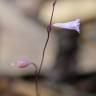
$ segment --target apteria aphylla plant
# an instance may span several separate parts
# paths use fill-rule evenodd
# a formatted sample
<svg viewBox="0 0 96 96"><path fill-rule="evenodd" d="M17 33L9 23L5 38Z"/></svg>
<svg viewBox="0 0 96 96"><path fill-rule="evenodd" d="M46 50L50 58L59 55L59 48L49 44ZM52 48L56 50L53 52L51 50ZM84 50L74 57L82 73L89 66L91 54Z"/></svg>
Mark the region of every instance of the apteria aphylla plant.
<svg viewBox="0 0 96 96"><path fill-rule="evenodd" d="M80 19L77 19L74 21L69 22L65 23L57 23L53 24L52 20L53 21L54 12L56 3L57 3L57 0L54 0L53 3L52 8L53 6L52 10L51 17L48 25L46 29L47 31L47 35L48 33L45 44L43 49L42 56L40 64L39 69L38 69L36 64L32 62L28 61L30 60L23 59L25 58L18 60L19 61L15 62L15 65L19 68L25 68L32 65L33 67L34 65L35 71L36 81L35 86L36 84L36 96L40 96L39 89L38 85L39 87L38 77L42 69L44 58L46 49L50 36L51 30L52 32L52 27L60 28L63 29L74 30L79 33L80 33L80 28L79 30L80 23Z"/></svg>

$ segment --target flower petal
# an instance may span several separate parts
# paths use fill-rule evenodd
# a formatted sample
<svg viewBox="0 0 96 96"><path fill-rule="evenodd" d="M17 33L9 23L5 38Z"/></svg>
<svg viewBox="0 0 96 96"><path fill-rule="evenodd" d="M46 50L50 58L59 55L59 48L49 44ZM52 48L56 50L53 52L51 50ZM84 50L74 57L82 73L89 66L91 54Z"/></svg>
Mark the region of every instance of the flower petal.
<svg viewBox="0 0 96 96"><path fill-rule="evenodd" d="M52 25L54 27L66 29L74 30L78 32L79 34L80 32L80 27L79 29L80 25L80 19L75 19L77 20L65 23L56 23Z"/></svg>

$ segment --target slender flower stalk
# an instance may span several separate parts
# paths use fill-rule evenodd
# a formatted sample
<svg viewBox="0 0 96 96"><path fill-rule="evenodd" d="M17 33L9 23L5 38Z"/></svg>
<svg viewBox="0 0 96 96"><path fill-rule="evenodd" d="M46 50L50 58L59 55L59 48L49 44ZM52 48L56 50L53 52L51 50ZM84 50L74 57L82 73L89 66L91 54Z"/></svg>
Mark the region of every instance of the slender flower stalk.
<svg viewBox="0 0 96 96"><path fill-rule="evenodd" d="M38 69L36 64L32 62L28 61L30 60L24 59L20 59L22 60L19 60L15 63L10 64L13 66L17 65L16 66L21 69L22 69L26 68L31 65L35 68L35 78L36 76L35 80L35 84L36 92L36 96L40 96L39 93L38 80Z"/></svg>
<svg viewBox="0 0 96 96"><path fill-rule="evenodd" d="M39 75L42 69L44 58L46 49L50 36L50 35L52 28L52 24L54 12L55 6L57 2L57 0L55 0L53 3L53 10L52 8L51 18L48 26L47 27L47 31L48 35L45 43L42 56L40 66L38 72Z"/></svg>
<svg viewBox="0 0 96 96"><path fill-rule="evenodd" d="M30 63L34 66L35 70L35 74L36 78L35 77L36 82L35 80L36 84L35 82L36 87L35 85L36 91L36 96L40 96L39 92L39 88L38 84L39 86L38 82L39 84L38 75L38 69L35 63Z"/></svg>

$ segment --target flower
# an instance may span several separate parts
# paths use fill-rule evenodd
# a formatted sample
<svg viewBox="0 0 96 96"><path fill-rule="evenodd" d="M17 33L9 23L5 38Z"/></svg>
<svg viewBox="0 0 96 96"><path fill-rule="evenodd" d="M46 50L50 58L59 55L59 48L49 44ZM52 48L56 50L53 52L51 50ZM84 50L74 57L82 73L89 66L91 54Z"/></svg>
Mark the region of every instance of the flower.
<svg viewBox="0 0 96 96"><path fill-rule="evenodd" d="M24 68L28 67L31 63L29 60L25 59L20 59L22 60L15 61L17 62L10 64L14 66L15 65L19 68Z"/></svg>
<svg viewBox="0 0 96 96"><path fill-rule="evenodd" d="M64 29L74 30L78 32L79 34L80 32L80 27L79 29L80 25L80 19L75 19L77 20L65 23L56 23L51 26Z"/></svg>

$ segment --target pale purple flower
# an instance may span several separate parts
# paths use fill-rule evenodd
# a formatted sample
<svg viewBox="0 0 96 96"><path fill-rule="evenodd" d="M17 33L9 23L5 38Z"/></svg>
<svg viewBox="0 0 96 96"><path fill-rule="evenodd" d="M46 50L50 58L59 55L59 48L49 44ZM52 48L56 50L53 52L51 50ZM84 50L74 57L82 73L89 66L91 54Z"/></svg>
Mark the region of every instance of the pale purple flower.
<svg viewBox="0 0 96 96"><path fill-rule="evenodd" d="M80 32L80 27L79 29L80 25L80 19L75 19L77 20L65 23L56 23L51 26L64 29L74 30L78 32L79 34Z"/></svg>

